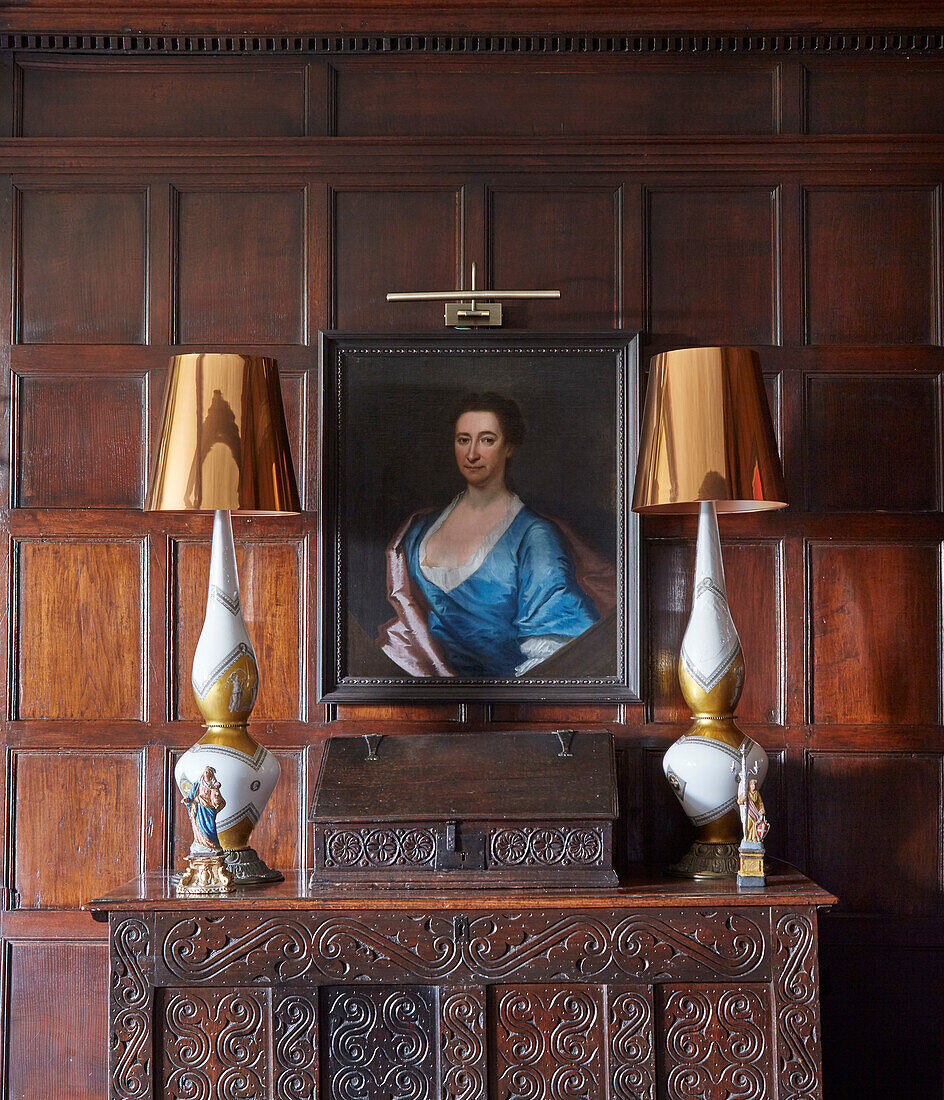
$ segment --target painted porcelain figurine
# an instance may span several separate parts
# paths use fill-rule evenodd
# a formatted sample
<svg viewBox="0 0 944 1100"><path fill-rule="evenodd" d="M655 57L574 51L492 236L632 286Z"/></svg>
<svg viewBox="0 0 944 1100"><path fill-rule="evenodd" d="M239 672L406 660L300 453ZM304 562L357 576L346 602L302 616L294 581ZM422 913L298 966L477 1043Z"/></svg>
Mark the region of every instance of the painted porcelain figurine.
<svg viewBox="0 0 944 1100"><path fill-rule="evenodd" d="M738 788L737 799L742 827L743 839L739 849L739 867L737 882L739 887L764 886L766 881L764 859L765 851L763 841L769 830L769 823L760 793L756 767L748 763L747 751L742 747L740 765L738 769Z"/></svg>

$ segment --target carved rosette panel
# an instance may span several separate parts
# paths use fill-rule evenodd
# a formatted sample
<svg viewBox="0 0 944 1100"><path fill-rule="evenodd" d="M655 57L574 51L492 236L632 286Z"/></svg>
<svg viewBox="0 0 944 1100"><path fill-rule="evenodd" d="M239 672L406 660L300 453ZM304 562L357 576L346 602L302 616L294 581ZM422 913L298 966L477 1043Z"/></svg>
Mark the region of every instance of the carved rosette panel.
<svg viewBox="0 0 944 1100"><path fill-rule="evenodd" d="M266 991L176 989L167 991L164 1010L164 1100L245 1100L267 1095L268 1009Z"/></svg>
<svg viewBox="0 0 944 1100"><path fill-rule="evenodd" d="M642 986L633 988L610 987L607 992L610 1066L610 1096L615 1100L655 1100L655 1060L653 996L651 987Z"/></svg>
<svg viewBox="0 0 944 1100"><path fill-rule="evenodd" d="M151 1022L153 997L149 973L150 967L151 936L147 924L139 917L134 916L116 920L111 932L110 1019L111 1028L109 1062L112 1100L149 1100L154 1095L151 1071L153 1039Z"/></svg>
<svg viewBox="0 0 944 1100"><path fill-rule="evenodd" d="M583 985L557 986L529 986L495 987L493 1018L495 1048L492 1095L499 1100L605 1100L606 1090L602 1063L603 1023L601 988Z"/></svg>
<svg viewBox="0 0 944 1100"><path fill-rule="evenodd" d="M440 992L440 1024L441 1092L443 1100L486 1100L485 992L482 987L444 987Z"/></svg>
<svg viewBox="0 0 944 1100"><path fill-rule="evenodd" d="M597 980L603 982L685 980L765 980L770 979L769 918L752 909L723 914L700 910L680 910L667 919L653 915L651 911L551 911L461 915L394 912L280 913L261 920L246 913L159 915L158 982L169 985L229 982L275 984L297 981L348 981L365 977L384 982L491 981Z"/></svg>
<svg viewBox="0 0 944 1100"><path fill-rule="evenodd" d="M662 1032L664 1037L665 1096L671 1100L761 1100L768 1096L767 1085L771 1056L768 1043L770 1012L766 988L713 985L695 985L682 988L663 986Z"/></svg>
<svg viewBox="0 0 944 1100"><path fill-rule="evenodd" d="M775 977L774 986L776 1026L778 1097L784 1100L821 1100L822 1090L820 1075L820 1037L818 983L816 975L817 947L814 921L810 915L793 911L772 910L772 921L775 937Z"/></svg>
<svg viewBox="0 0 944 1100"><path fill-rule="evenodd" d="M434 866L436 847L435 835L430 828L378 828L326 829L324 835L324 865L328 868L413 867Z"/></svg>
<svg viewBox="0 0 944 1100"><path fill-rule="evenodd" d="M279 990L273 992L273 1042L274 1092L275 1100L301 1100L305 1098L316 1100L318 1093L318 1023L317 990L307 993Z"/></svg>
<svg viewBox="0 0 944 1100"><path fill-rule="evenodd" d="M490 833L488 843L489 866L537 865L542 866L598 866L602 864L604 851L604 835L602 827L575 827L573 828L531 827L495 829Z"/></svg>
<svg viewBox="0 0 944 1100"><path fill-rule="evenodd" d="M322 991L322 1008L327 1024L324 1095L329 1100L433 1100L436 1076L436 1053L432 1038L435 1034L434 1006L435 992L429 989L364 986L327 988Z"/></svg>

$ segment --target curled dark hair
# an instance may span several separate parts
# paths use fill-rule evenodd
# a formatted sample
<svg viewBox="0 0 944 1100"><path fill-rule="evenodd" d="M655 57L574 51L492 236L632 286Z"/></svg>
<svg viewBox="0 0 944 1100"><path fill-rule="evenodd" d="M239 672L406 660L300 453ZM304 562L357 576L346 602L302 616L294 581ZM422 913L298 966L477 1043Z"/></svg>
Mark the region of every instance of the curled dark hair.
<svg viewBox="0 0 944 1100"><path fill-rule="evenodd" d="M506 442L514 446L523 444L526 434L526 427L518 404L512 399L492 391L468 393L462 397L451 418L453 429L461 416L468 412L491 412L497 419Z"/></svg>

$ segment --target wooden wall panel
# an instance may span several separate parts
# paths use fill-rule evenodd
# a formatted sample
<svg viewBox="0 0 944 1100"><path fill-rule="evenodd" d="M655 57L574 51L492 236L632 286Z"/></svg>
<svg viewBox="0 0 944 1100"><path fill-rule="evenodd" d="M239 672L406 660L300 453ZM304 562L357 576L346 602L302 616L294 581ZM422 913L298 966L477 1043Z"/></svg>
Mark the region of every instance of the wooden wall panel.
<svg viewBox="0 0 944 1100"><path fill-rule="evenodd" d="M808 60L804 61L807 131L812 134L858 134L941 133L944 128L944 116L939 108L944 94L944 72L938 62L909 58L895 58L876 64L845 60L837 64Z"/></svg>
<svg viewBox="0 0 944 1100"><path fill-rule="evenodd" d="M22 541L17 543L15 581L18 600L14 702L15 716L22 719L143 719L143 655L144 629L142 621L143 577L143 543L138 539L105 541Z"/></svg>
<svg viewBox="0 0 944 1100"><path fill-rule="evenodd" d="M259 185L241 190L179 190L175 193L176 279L174 340L184 344L300 344L306 341L306 238L305 193L298 189L278 190Z"/></svg>
<svg viewBox="0 0 944 1100"><path fill-rule="evenodd" d="M290 750L279 749L273 753L282 768L279 781L265 811L253 831L250 843L270 867L281 870L306 866L306 847L303 832L307 818L304 749ZM173 782L173 769L183 752L173 752L168 773L170 808L168 816L171 835L168 851L168 870L183 869L193 836L187 811ZM201 729L194 723L194 742L200 737ZM265 741L263 731L255 730L260 740Z"/></svg>
<svg viewBox="0 0 944 1100"><path fill-rule="evenodd" d="M811 874L839 897L843 909L911 915L928 915L941 912L941 831L938 824L941 799L941 756L923 755L816 752L807 756Z"/></svg>
<svg viewBox="0 0 944 1100"><path fill-rule="evenodd" d="M80 376L41 373L34 375L19 375L16 379L18 441L17 446L18 463L14 505L20 507L89 508L136 508L141 506L145 452L144 430L147 390L144 376L131 374Z"/></svg>
<svg viewBox="0 0 944 1100"><path fill-rule="evenodd" d="M751 63L738 70L697 61L669 63L635 59L632 64L608 61L508 62L498 70L490 60L466 60L460 65L411 58L408 62L337 63L336 115L338 136L385 136L391 133L421 136L485 135L532 136L759 134L776 132L777 68L771 62Z"/></svg>
<svg viewBox="0 0 944 1100"><path fill-rule="evenodd" d="M941 583L939 549L937 545L843 545L815 543L809 547L809 620L811 636L810 673L811 720L816 722L934 724L940 720Z"/></svg>
<svg viewBox="0 0 944 1100"><path fill-rule="evenodd" d="M20 942L6 943L8 966L9 1028L6 1065L8 1074L7 1097L11 1100L99 1100L107 1094L107 989L105 979L108 963L106 942Z"/></svg>
<svg viewBox="0 0 944 1100"><path fill-rule="evenodd" d="M143 757L139 751L82 751L17 751L13 758L13 828L15 843L12 882L22 908L76 908L138 874L142 864L142 823Z"/></svg>
<svg viewBox="0 0 944 1100"><path fill-rule="evenodd" d="M817 375L806 378L806 449L808 506L814 511L872 511L917 512L938 510L941 505L942 456L941 452L939 376L909 377L878 375ZM907 434L901 431L902 422L910 425Z"/></svg>
<svg viewBox="0 0 944 1100"><path fill-rule="evenodd" d="M938 271L939 253L935 192L929 188L838 188L809 189L806 193L806 322L808 342L815 344L932 344L939 341L938 321L939 301Z"/></svg>
<svg viewBox="0 0 944 1100"><path fill-rule="evenodd" d="M25 190L19 193L17 253L17 341L24 343L146 343L147 193L143 190L101 188L70 191Z"/></svg>
<svg viewBox="0 0 944 1100"><path fill-rule="evenodd" d="M247 522L236 517L234 528L243 616L255 650L260 673L260 689L253 715L254 720L302 718L302 647L301 625L304 619L303 547L298 542L248 541L240 527ZM190 682L193 655L205 615L210 556L209 541L181 541L175 544L174 589L172 611L175 697L171 716L189 721L200 720Z"/></svg>
<svg viewBox="0 0 944 1100"><path fill-rule="evenodd" d="M775 231L778 192L766 189L694 187L683 189L652 189L648 196L649 330L676 343L700 343L769 344L777 342L779 307L779 277Z"/></svg>
<svg viewBox="0 0 944 1100"><path fill-rule="evenodd" d="M306 113L306 65L299 61L288 65L248 60L178 60L131 57L110 59L106 64L72 58L26 58L18 62L21 91L18 133L24 137L205 137L210 138L304 136Z"/></svg>
<svg viewBox="0 0 944 1100"><path fill-rule="evenodd" d="M780 687L784 671L783 634L780 610L783 597L780 549L776 542L725 542L723 551L728 602L741 640L747 668L744 692L736 713L743 722L779 723L783 721L783 704ZM694 561L694 542L686 540L653 540L648 543L648 659L652 720L659 722L686 723L692 714L683 700L678 680L678 656L691 608ZM730 532L738 520L721 520Z"/></svg>
<svg viewBox="0 0 944 1100"><path fill-rule="evenodd" d="M502 289L560 289L561 300L510 300L503 305L508 327L535 329L596 330L618 327L619 313L620 194L612 189L488 190L489 285Z"/></svg>
<svg viewBox="0 0 944 1100"><path fill-rule="evenodd" d="M442 328L443 303L386 303L387 292L461 288L466 285L461 234L463 191L437 188L426 190L339 190L333 194L334 254L334 314L336 327L353 331L405 331Z"/></svg>

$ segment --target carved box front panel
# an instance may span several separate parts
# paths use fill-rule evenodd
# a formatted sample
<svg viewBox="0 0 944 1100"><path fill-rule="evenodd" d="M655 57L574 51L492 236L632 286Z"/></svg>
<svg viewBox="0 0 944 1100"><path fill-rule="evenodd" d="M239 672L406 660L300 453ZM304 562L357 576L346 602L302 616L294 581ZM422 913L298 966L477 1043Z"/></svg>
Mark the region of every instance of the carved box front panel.
<svg viewBox="0 0 944 1100"><path fill-rule="evenodd" d="M244 912L160 914L157 919L156 981L169 985L227 984L346 983L356 980L414 984L576 981L624 982L769 980L771 971L770 920L766 911L747 908L722 913L701 909L678 909L669 914L651 910L595 910L512 912L387 911L274 913L257 917Z"/></svg>
<svg viewBox="0 0 944 1100"><path fill-rule="evenodd" d="M769 985L666 985L660 988L662 1042L664 1053L664 1096L669 1100L763 1100L770 1096L771 1045Z"/></svg>
<svg viewBox="0 0 944 1100"><path fill-rule="evenodd" d="M164 1000L163 1059L163 1100L195 1100L199 1098L230 1100L246 1097L268 1097L268 1037L270 1004L267 990L225 989L167 989Z"/></svg>
<svg viewBox="0 0 944 1100"><path fill-rule="evenodd" d="M490 1097L496 1100L561 1100L572 1097L581 1097L587 1100L606 1100L603 1045L605 1021L601 986L565 985L504 986L493 988L491 1030L495 1045L492 1069Z"/></svg>
<svg viewBox="0 0 944 1100"><path fill-rule="evenodd" d="M326 988L322 992L322 1009L325 1026L323 1080L322 1096L327 1100L435 1100L438 1054L436 1043L436 990L416 987L343 986Z"/></svg>

